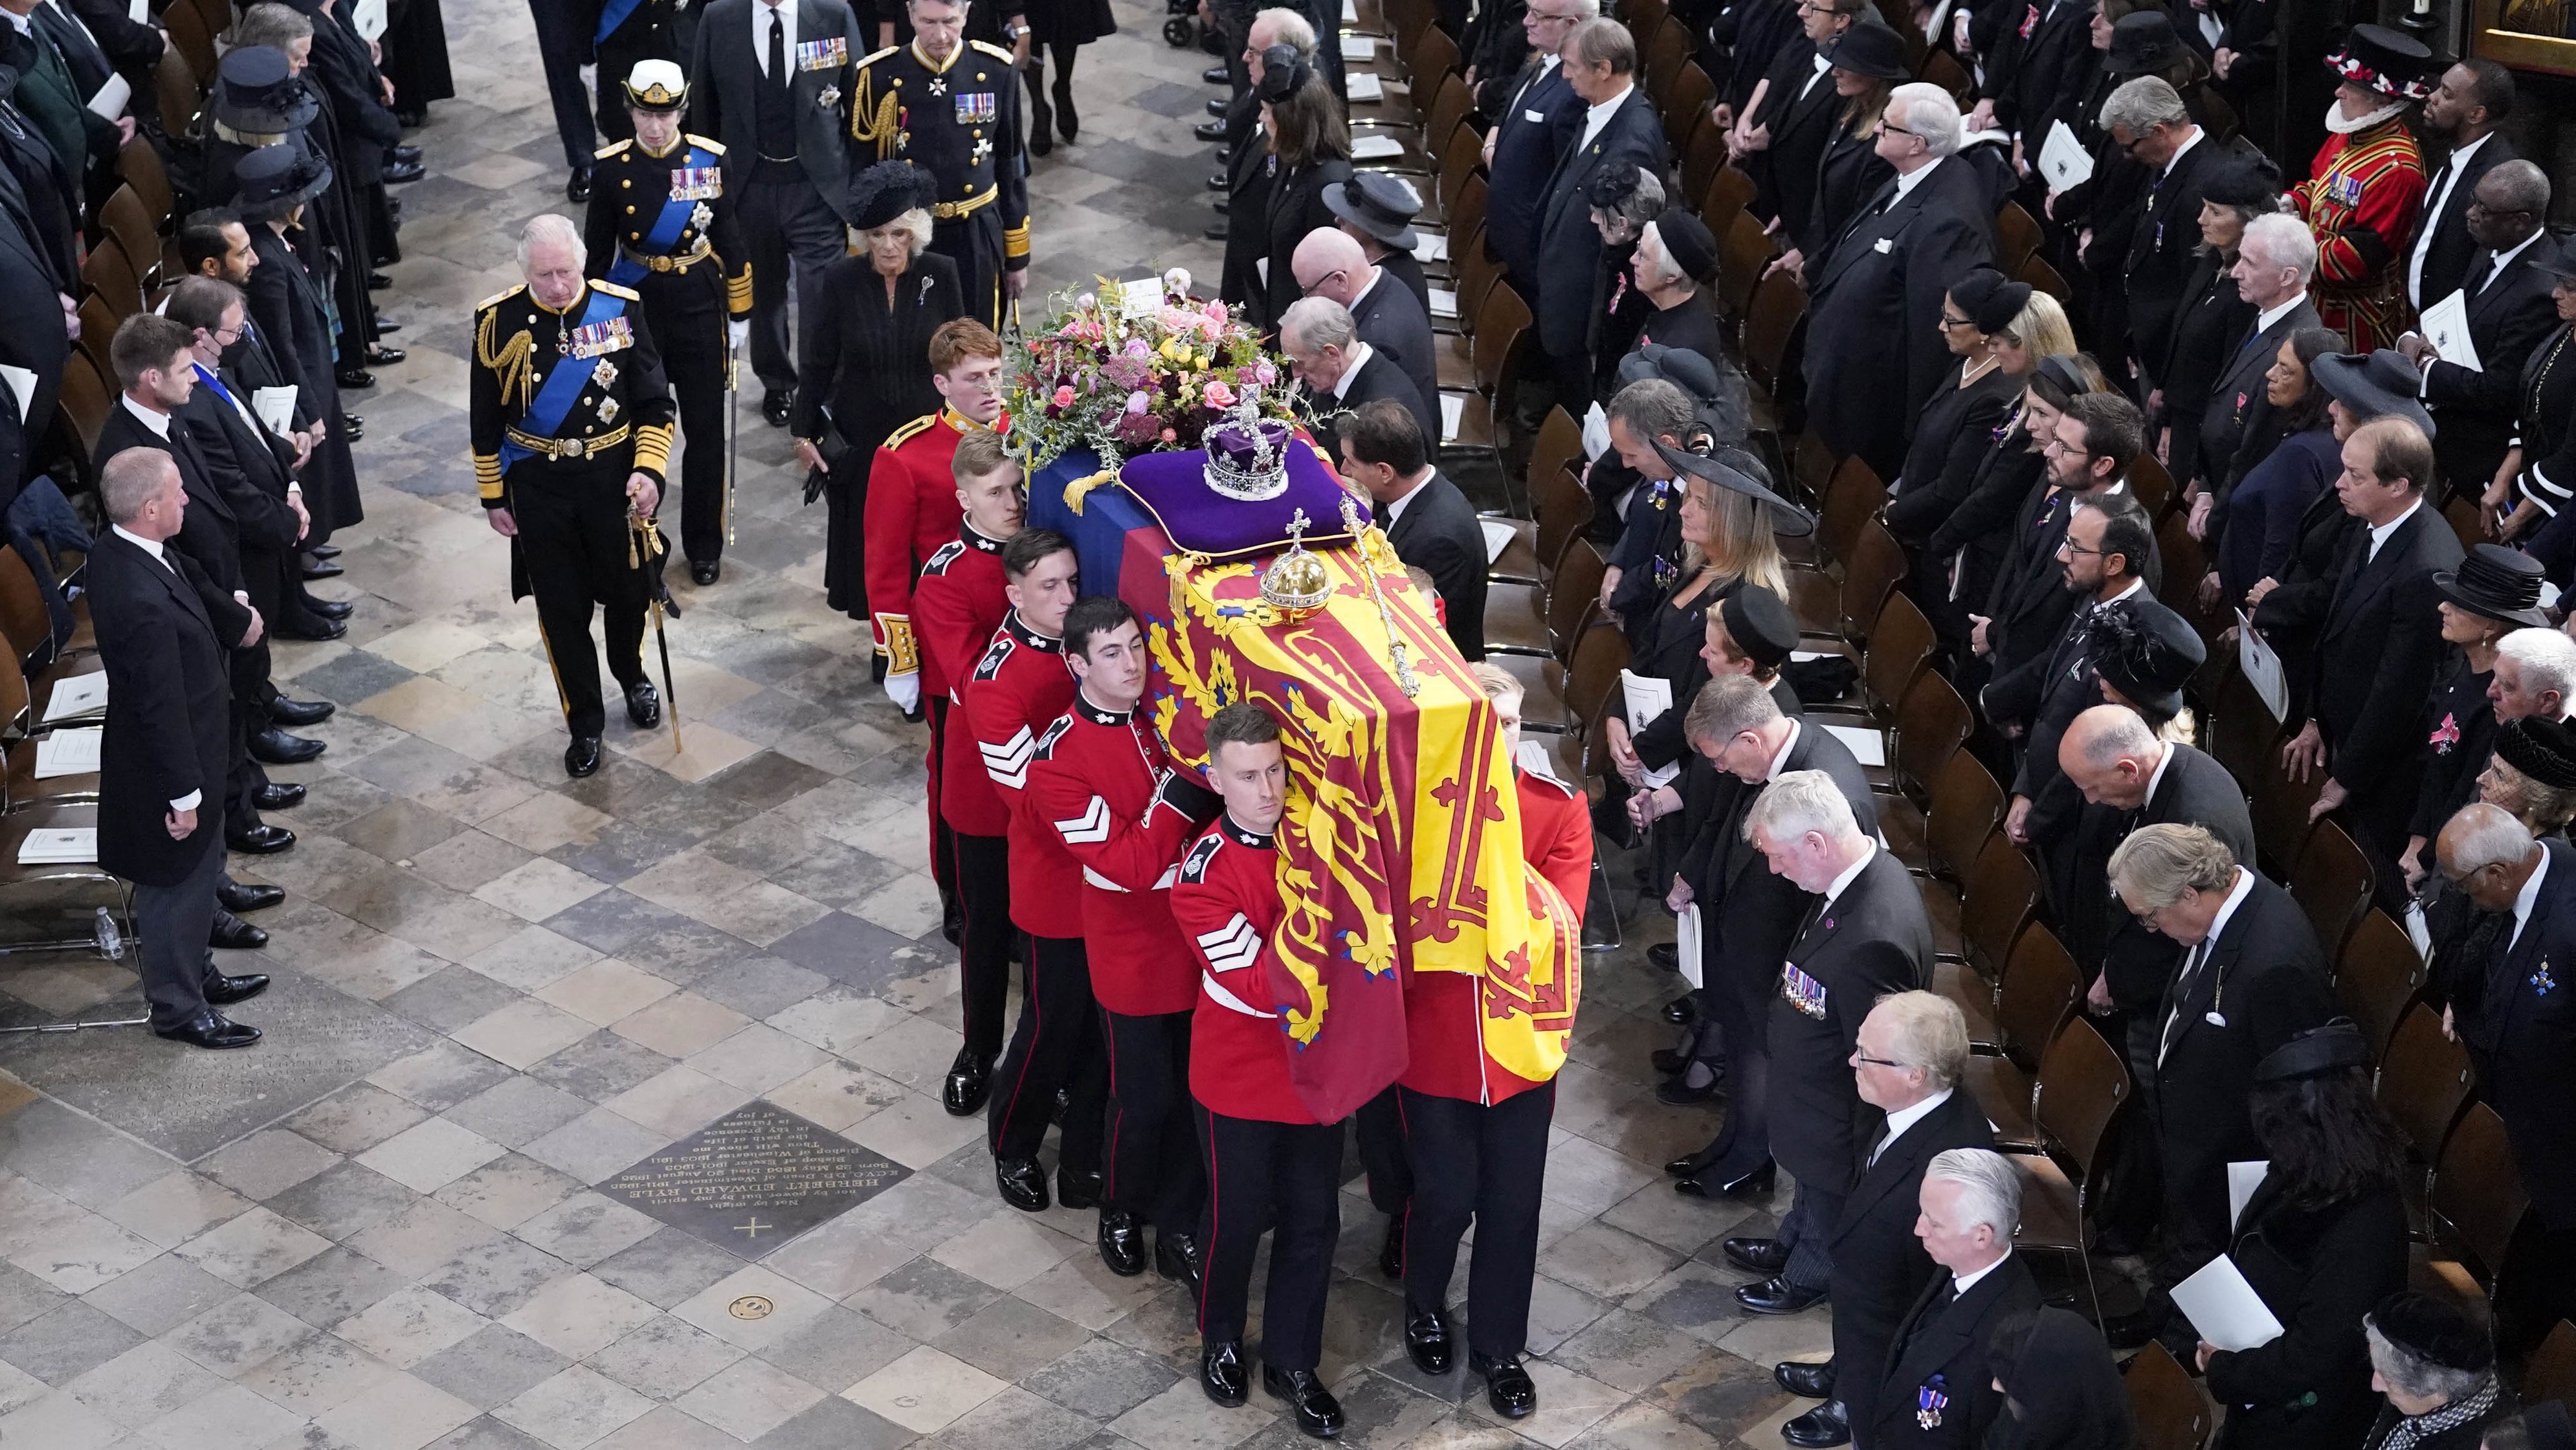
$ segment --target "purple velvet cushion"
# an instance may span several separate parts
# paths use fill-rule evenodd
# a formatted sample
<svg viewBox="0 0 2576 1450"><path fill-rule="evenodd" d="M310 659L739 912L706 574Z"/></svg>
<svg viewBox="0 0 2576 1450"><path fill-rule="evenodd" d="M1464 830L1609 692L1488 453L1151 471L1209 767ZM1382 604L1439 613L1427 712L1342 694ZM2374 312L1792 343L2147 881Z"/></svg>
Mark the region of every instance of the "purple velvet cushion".
<svg viewBox="0 0 2576 1450"><path fill-rule="evenodd" d="M1207 455L1204 450L1150 453L1129 459L1120 470L1118 484L1151 514L1177 549L1215 560L1276 553L1288 547L1290 521L1300 508L1310 523L1302 538L1310 548L1348 542L1351 535L1341 520L1341 500L1352 497L1364 522L1372 516L1367 502L1348 489L1313 444L1301 437L1288 449L1288 487L1276 497L1256 502L1227 497L1212 490L1203 478Z"/></svg>

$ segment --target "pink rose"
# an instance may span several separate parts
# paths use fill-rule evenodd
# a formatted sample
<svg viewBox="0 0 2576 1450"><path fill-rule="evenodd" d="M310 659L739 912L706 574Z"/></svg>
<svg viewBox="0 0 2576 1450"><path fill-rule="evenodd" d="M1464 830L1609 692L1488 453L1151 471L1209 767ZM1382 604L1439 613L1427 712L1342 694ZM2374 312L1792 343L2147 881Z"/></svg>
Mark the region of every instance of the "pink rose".
<svg viewBox="0 0 2576 1450"><path fill-rule="evenodd" d="M1075 400L1075 391L1069 386L1058 386L1052 398L1057 407L1071 407Z"/></svg>
<svg viewBox="0 0 2576 1450"><path fill-rule="evenodd" d="M1221 410L1233 406L1236 401L1236 397L1232 390L1223 381L1212 379L1204 387L1204 396L1208 406Z"/></svg>
<svg viewBox="0 0 2576 1450"><path fill-rule="evenodd" d="M1167 427L1161 430L1160 439L1165 445L1177 441L1177 433L1173 428Z"/></svg>
<svg viewBox="0 0 2576 1450"><path fill-rule="evenodd" d="M1275 366L1266 359L1255 364L1254 373L1259 383L1266 386L1276 381L1278 375Z"/></svg>

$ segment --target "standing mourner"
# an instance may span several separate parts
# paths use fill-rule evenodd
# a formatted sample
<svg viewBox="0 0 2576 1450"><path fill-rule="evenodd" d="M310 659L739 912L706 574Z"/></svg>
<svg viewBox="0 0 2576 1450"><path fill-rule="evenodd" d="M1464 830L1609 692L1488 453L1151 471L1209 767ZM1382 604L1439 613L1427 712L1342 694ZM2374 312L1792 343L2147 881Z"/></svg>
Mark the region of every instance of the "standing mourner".
<svg viewBox="0 0 2576 1450"><path fill-rule="evenodd" d="M2290 193L2319 246L2314 300L2323 325L2342 331L2358 353L2392 346L2401 328L2408 259L2404 252L2426 192L2425 171L2419 147L2407 124L2411 108L2429 93L2421 77L2431 57L2422 44L2385 26L2353 26L2343 48L2325 62L2340 81L2325 123L2330 134L2315 156L2310 179Z"/></svg>
<svg viewBox="0 0 2576 1450"><path fill-rule="evenodd" d="M481 500L494 532L512 540L512 598L536 595L539 622L572 738L564 758L568 774L587 777L599 768L605 717L589 623L594 603L604 607L607 657L633 725L647 729L660 720L660 699L644 673L640 655L647 599L658 584L656 561L645 556L633 521L652 517L659 501L676 411L637 293L611 283L586 281L582 237L569 219L546 213L527 223L517 249L525 282L479 304L470 385L472 450Z"/></svg>
<svg viewBox="0 0 2576 1450"><path fill-rule="evenodd" d="M663 58L639 61L623 83L633 138L599 152L584 233L592 275L636 292L676 397L688 446L683 459L680 536L694 583L710 585L718 578L728 500L726 436L731 352L747 338L753 293L752 271L723 181L721 144L679 131L690 87L676 64Z"/></svg>
<svg viewBox="0 0 2576 1450"><path fill-rule="evenodd" d="M1011 52L988 42L963 40L968 5L952 0L909 0L907 10L915 35L910 43L866 55L856 68L851 140L874 146L877 160L903 159L933 177L931 250L955 262L964 299L963 314L1002 331L1006 302L1018 301L1030 260L1030 232L1016 66Z"/></svg>
<svg viewBox="0 0 2576 1450"><path fill-rule="evenodd" d="M688 0L599 0L597 21L593 34L593 50L596 60L596 105L598 134L612 143L638 134L629 113L635 105L635 68L647 61L679 63L690 54L681 29Z"/></svg>

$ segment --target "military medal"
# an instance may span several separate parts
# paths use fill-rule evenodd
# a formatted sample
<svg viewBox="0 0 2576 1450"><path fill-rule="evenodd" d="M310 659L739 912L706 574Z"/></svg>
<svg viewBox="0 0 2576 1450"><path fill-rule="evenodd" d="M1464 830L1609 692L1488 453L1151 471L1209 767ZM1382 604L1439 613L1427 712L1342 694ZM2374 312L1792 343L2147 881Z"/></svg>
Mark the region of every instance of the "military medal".
<svg viewBox="0 0 2576 1450"><path fill-rule="evenodd" d="M996 96L991 92L959 93L955 98L955 118L958 125L988 125L993 123L997 115Z"/></svg>
<svg viewBox="0 0 2576 1450"><path fill-rule="evenodd" d="M992 144L989 138L979 138L970 152L970 163L979 164L986 160L992 152Z"/></svg>
<svg viewBox="0 0 2576 1450"><path fill-rule="evenodd" d="M2527 981L2537 995L2544 997L2554 990L2556 986L2549 963L2545 958Z"/></svg>
<svg viewBox="0 0 2576 1450"><path fill-rule="evenodd" d="M842 94L836 85L827 85L818 95L818 107L827 110L836 109Z"/></svg>
<svg viewBox="0 0 2576 1450"><path fill-rule="evenodd" d="M722 195L720 167L678 167L671 174L670 199L677 201L702 201Z"/></svg>
<svg viewBox="0 0 2576 1450"><path fill-rule="evenodd" d="M604 390L613 385L619 371L611 360L602 357L595 362L592 372L592 379L595 384Z"/></svg>
<svg viewBox="0 0 2576 1450"><path fill-rule="evenodd" d="M598 419L603 423L613 423L622 409L614 397L606 397L601 400L596 409Z"/></svg>
<svg viewBox="0 0 2576 1450"><path fill-rule="evenodd" d="M569 345L565 350L576 358L594 358L632 345L633 337L631 324L627 318L619 315L597 323L586 324L573 330L566 340Z"/></svg>
<svg viewBox="0 0 2576 1450"><path fill-rule="evenodd" d="M795 48L797 69L808 71L836 68L847 61L846 40L838 35L821 40L799 42Z"/></svg>
<svg viewBox="0 0 2576 1450"><path fill-rule="evenodd" d="M1821 1021L1826 1016L1828 991L1824 984L1792 964L1784 963L1781 987L1783 997L1795 1010Z"/></svg>
<svg viewBox="0 0 2576 1450"><path fill-rule="evenodd" d="M712 209L701 200L691 209L690 218L692 226L700 232L707 231L713 218Z"/></svg>
<svg viewBox="0 0 2576 1450"><path fill-rule="evenodd" d="M1918 1405L1916 1416L1918 1426L1927 1432L1942 1426L1947 1400L1944 1376L1936 1374L1927 1382L1918 1388Z"/></svg>
<svg viewBox="0 0 2576 1450"><path fill-rule="evenodd" d="M943 96L947 94L947 85L944 76L932 76L927 83L927 89L932 96Z"/></svg>

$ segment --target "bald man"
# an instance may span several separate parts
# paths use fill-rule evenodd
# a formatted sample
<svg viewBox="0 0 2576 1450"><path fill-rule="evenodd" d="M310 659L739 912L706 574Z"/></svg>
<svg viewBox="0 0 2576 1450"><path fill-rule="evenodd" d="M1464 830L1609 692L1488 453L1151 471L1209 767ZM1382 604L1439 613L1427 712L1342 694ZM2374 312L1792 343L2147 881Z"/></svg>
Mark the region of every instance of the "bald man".
<svg viewBox="0 0 2576 1450"><path fill-rule="evenodd" d="M1333 299L1350 312L1361 340L1396 364L1437 416L1438 389L1432 324L1419 299L1387 270L1370 262L1359 242L1337 227L1322 227L1308 233L1292 254L1292 273L1305 296ZM1436 454L1438 439L1430 440Z"/></svg>

